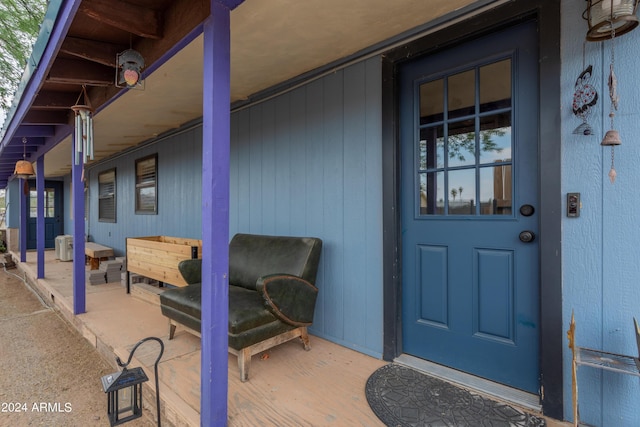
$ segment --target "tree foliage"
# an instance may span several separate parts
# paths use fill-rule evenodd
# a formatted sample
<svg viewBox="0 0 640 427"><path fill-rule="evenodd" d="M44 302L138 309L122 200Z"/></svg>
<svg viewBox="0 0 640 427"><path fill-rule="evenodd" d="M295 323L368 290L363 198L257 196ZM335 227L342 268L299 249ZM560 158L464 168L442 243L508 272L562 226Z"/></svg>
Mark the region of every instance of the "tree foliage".
<svg viewBox="0 0 640 427"><path fill-rule="evenodd" d="M462 162L466 161L465 153L473 158L475 157L475 133L472 132L455 135L450 135L449 138L448 151L450 159L456 159ZM491 129L483 130L480 135L481 152L501 152L502 148L497 145L492 138L494 136L501 137L507 134L503 127Z"/></svg>
<svg viewBox="0 0 640 427"><path fill-rule="evenodd" d="M40 26L43 20L47 5L47 0L1 0L0 5L0 110L5 111L10 107L13 96L18 86L39 31Z"/></svg>

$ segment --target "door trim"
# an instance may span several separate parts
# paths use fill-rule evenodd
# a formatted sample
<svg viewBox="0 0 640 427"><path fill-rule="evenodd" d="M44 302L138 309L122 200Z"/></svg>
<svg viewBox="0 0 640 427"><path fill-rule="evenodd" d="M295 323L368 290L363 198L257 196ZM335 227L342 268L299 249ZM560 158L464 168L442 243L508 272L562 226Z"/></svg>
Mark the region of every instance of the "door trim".
<svg viewBox="0 0 640 427"><path fill-rule="evenodd" d="M539 89L545 96L540 98L539 162L540 166L539 184L540 222L540 306L545 315L540 317L540 375L542 408L544 415L563 420L563 342L561 275L561 187L561 150L556 137L560 132L560 118L557 106L560 101L560 4L553 0L532 0L528 2L513 2L509 3L388 52L383 56L382 71L382 106L383 165L383 267L384 322L383 359L390 361L402 353L401 332L401 250L402 246L400 228L400 142L398 136L398 116L397 67L401 62L438 50L448 48L476 37L528 20L535 20L543 31L539 31Z"/></svg>

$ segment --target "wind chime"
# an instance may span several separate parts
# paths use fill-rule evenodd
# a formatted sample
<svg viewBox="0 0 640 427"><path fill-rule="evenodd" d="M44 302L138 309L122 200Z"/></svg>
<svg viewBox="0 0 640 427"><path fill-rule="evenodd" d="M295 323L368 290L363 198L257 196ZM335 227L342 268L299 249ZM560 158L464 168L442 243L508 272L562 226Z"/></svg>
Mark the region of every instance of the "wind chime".
<svg viewBox="0 0 640 427"><path fill-rule="evenodd" d="M620 136L618 131L614 129L614 123L615 111L617 111L619 102L619 97L617 93L617 79L614 71L615 57L614 48L615 32L615 28L612 24L611 29L611 37L612 43L611 50L610 71L608 79L609 94L610 100L610 109L609 113L610 123L610 130L607 131L601 143L602 146L611 146L611 167L608 175L612 184L614 183L617 175L615 168L615 152L614 147L621 144Z"/></svg>
<svg viewBox="0 0 640 427"><path fill-rule="evenodd" d="M75 105L71 107L75 114L75 146L74 155L75 165L79 165L82 157L83 165L88 159L93 160L94 156L93 131L93 110L84 84L82 90ZM80 104L80 100L84 95L84 104Z"/></svg>
<svg viewBox="0 0 640 427"><path fill-rule="evenodd" d="M608 176L613 185L617 175L615 168L615 146L621 144L620 134L614 127L614 117L619 105L619 96L617 90L617 78L615 74L615 37L626 33L637 27L639 23L636 13L639 0L587 0L588 4L582 18L587 20L589 28L586 37L587 41L602 41L611 38L611 52L608 82L610 105L609 115L610 121L610 129L606 133L600 146L611 147L611 166Z"/></svg>

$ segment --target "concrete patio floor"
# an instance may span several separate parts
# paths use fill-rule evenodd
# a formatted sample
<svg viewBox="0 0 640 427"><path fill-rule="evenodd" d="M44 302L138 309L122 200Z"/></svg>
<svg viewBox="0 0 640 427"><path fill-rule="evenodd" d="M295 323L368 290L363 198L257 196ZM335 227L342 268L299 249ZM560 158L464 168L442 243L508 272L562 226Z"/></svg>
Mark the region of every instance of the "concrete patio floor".
<svg viewBox="0 0 640 427"><path fill-rule="evenodd" d="M365 396L365 383L374 370L388 363L311 335L312 351L306 352L297 340L283 344L254 357L248 382L241 384L235 355L229 355L228 364L229 387L228 392L228 426L320 426L382 426L383 424L370 409ZM165 347L163 356L159 364L159 383L163 425L200 426L200 339L179 328L174 340L168 341L168 324L153 296L137 297L135 291L128 295L121 282L86 286L86 313L73 316L72 263L55 259L55 252L47 250L45 254L45 278L36 279L37 263L37 252L28 252L26 262L18 264L19 271L23 272L27 281L46 299L59 309L64 316L97 350L114 369L119 370L115 361L116 355L126 361L133 346L141 339L152 336L162 339ZM155 418L155 394L153 366L159 352L159 345L151 341L139 347L130 366L143 366L150 380L145 385L145 412L151 419ZM548 427L570 425L547 419ZM19 259L19 254L13 254L15 260Z"/></svg>

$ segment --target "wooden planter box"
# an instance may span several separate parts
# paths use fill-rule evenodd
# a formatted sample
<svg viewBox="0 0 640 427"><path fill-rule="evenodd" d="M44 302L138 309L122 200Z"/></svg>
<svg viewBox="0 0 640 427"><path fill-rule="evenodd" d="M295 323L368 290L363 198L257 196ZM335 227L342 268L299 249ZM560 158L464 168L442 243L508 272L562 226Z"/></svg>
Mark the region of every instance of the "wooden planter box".
<svg viewBox="0 0 640 427"><path fill-rule="evenodd" d="M158 281L176 286L187 286L178 269L179 262L186 259L202 258L202 244L201 240L162 236L151 236L147 237L126 238L127 289L129 293L130 273L138 274Z"/></svg>

